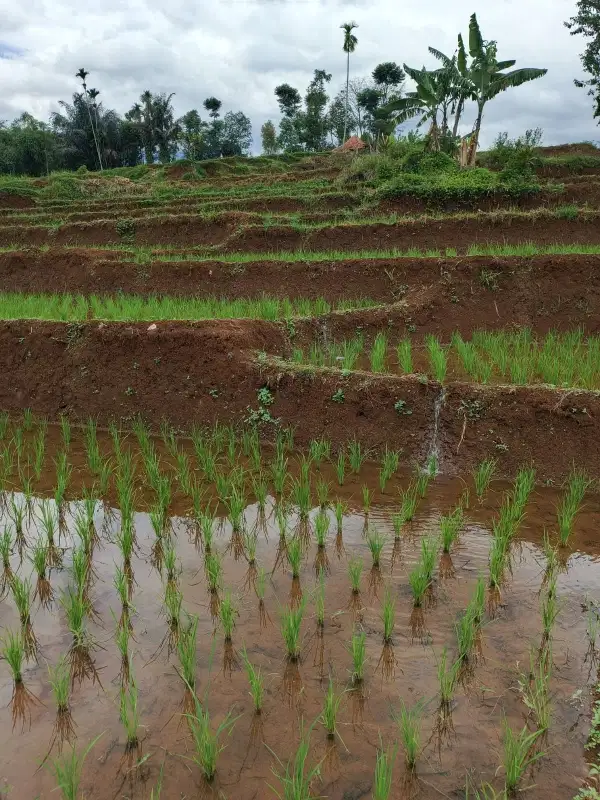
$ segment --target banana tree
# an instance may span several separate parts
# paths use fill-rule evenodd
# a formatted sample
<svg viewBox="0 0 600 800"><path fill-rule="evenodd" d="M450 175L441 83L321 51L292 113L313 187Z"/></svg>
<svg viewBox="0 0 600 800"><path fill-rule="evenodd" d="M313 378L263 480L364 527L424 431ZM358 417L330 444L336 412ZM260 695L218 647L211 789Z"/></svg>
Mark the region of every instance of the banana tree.
<svg viewBox="0 0 600 800"><path fill-rule="evenodd" d="M487 102L502 92L543 76L547 73L547 69L527 68L512 70L516 60L497 61L497 43L493 41L484 41L479 26L476 15L470 17L469 30L469 54L471 62L467 64L467 57L462 35L458 35L458 45L457 68L477 106L477 115L470 146L468 164L474 164L479 139L484 109Z"/></svg>

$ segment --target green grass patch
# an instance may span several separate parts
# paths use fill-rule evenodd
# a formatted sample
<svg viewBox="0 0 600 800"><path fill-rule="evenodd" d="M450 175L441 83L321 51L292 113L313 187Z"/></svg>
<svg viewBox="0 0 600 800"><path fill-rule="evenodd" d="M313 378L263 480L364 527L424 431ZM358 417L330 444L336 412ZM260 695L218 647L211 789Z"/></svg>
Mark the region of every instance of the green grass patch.
<svg viewBox="0 0 600 800"><path fill-rule="evenodd" d="M265 296L255 300L242 298L233 300L215 297L201 298L181 298L158 296L145 298L133 295L91 296L68 294L40 294L0 293L0 319L36 319L50 321L83 322L87 320L122 321L164 321L179 320L194 321L208 319L258 319L272 321L301 317L313 317L337 311L376 307L377 303L368 299L330 303L322 298L290 300Z"/></svg>

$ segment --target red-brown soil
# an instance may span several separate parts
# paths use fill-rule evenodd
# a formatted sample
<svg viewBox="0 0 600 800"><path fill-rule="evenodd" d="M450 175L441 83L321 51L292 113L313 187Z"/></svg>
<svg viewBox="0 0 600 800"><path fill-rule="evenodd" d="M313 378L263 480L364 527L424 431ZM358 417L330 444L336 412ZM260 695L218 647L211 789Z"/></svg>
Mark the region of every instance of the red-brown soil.
<svg viewBox="0 0 600 800"><path fill-rule="evenodd" d="M21 195L10 192L0 191L0 209L25 209L35 206L35 201L28 195Z"/></svg>
<svg viewBox="0 0 600 800"><path fill-rule="evenodd" d="M451 259L386 259L309 262L260 261L244 264L229 264L221 262L153 262L141 265L118 260L119 252L53 249L43 253L20 251L0 254L0 283L6 290L24 292L65 292L89 294L133 293L144 296L159 294L200 297L257 298L266 295L294 299L323 297L330 302L366 298L395 307L332 315L327 321L329 333L337 338L351 337L359 326L367 336L382 329L405 330L407 325L416 326L416 336L425 331L446 338L457 329L466 337L476 328L530 327L538 333L580 327L593 334L600 330L600 256L590 255L539 256L531 258L468 257ZM310 336L323 327L323 320L296 322L297 335Z"/></svg>
<svg viewBox="0 0 600 800"><path fill-rule="evenodd" d="M434 403L440 392L439 385L412 377L378 376L358 372L345 377L340 372L285 369L258 362L255 351L282 352L286 345L283 325L227 320L185 326L160 322L154 332L145 324L72 325L19 321L0 324L0 408L16 412L27 406L53 419L64 412L82 420L92 414L105 423L111 418L131 419L138 413L156 426L166 414L174 425L186 428L194 422L208 423L215 419L241 421L257 403L257 389L269 384L276 398L269 411L284 424L296 426L299 444L324 434L336 444L356 436L366 447L401 447L406 459L423 458L431 442ZM600 396L590 392L559 392L542 388L475 387L466 383L448 385L440 432L441 458L445 472L464 471L491 452L498 451L503 472L512 472L519 465L532 459L538 465L540 478L562 477L574 462L596 474L600 468L600 439L598 435ZM410 414L398 414L393 405L403 399ZM341 388L345 402L333 402L332 395ZM478 419L470 418L475 407Z"/></svg>
<svg viewBox="0 0 600 800"><path fill-rule="evenodd" d="M574 219L560 218L548 213L514 215L509 212L458 217L403 220L395 224L370 223L360 224L343 224L316 229L300 230L290 226L245 226L242 211L220 215L219 221L208 221L185 215L161 218L148 217L135 222L133 237L119 235L116 221L64 224L58 230L40 227L8 226L0 229L0 245L9 246L13 244L98 245L133 243L140 245L156 245L216 247L223 252L251 252L304 249L309 250L374 249L395 248L405 250L415 246L421 249L453 248L462 253L472 244L516 244L534 240L539 246L567 242L600 244L600 216L592 212L582 212Z"/></svg>
<svg viewBox="0 0 600 800"><path fill-rule="evenodd" d="M214 212L251 212L261 214L302 214L304 219L313 219L311 212L335 211L343 209L356 209L367 201L366 214L398 213L405 214L416 214L434 210L448 213L505 210L513 208L527 210L575 205L581 208L600 208L600 182L592 181L567 183L561 191L545 190L516 198L501 193L476 200L426 200L409 196L379 202L368 195L345 193L318 193L297 197L218 199L181 198L167 201L163 204L150 204L146 202L125 200L121 202L102 201L88 207L80 204L52 207L38 204L34 215L25 220L12 219L14 208L4 214L5 224L40 225L51 223L59 219L68 224L79 222L99 222L124 218L137 219L142 217ZM326 221L327 217L322 214L314 217L314 221Z"/></svg>

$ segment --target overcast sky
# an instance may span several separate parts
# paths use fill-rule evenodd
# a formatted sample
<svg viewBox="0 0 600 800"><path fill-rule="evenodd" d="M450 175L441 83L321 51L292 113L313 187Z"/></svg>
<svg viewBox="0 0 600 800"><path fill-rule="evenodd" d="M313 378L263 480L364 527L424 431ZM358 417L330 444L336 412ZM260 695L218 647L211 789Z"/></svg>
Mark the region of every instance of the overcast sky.
<svg viewBox="0 0 600 800"><path fill-rule="evenodd" d="M517 66L548 67L547 77L506 93L489 104L484 117L484 145L490 142L499 131L507 130L514 136L532 127L543 127L545 144L600 139L600 130L592 117L592 99L573 85L573 77L582 77L579 59L585 40L571 36L562 23L575 12L575 0L426 0L356 0L352 3L326 0L103 0L92 5L75 0L0 0L0 119L11 119L26 111L46 120L60 98L68 100L79 85L73 74L82 66L90 71L89 85L100 89L104 105L124 113L145 89L176 93L174 103L178 115L201 104L211 94L223 100L223 110L243 110L254 122L256 151L260 126L267 118L280 119L273 91L276 85L285 81L304 91L316 67L332 72L331 94L335 94L345 81L345 61L339 24L353 20L358 23L358 48L351 58L351 76L367 76L378 62L390 60L416 67L438 63L427 53L428 44L452 54L459 29L467 35L469 15L476 10L484 38L498 40L500 59L517 58Z"/></svg>

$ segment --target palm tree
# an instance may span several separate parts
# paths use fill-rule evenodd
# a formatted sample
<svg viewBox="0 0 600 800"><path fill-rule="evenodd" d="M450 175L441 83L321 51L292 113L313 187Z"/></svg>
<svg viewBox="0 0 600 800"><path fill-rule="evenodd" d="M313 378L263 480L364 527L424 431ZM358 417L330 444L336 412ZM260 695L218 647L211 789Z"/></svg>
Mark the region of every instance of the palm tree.
<svg viewBox="0 0 600 800"><path fill-rule="evenodd" d="M347 54L347 74L346 89L345 112L344 129L343 140L346 141L348 117L349 89L349 64L350 54L354 52L358 43L358 38L351 32L358 27L358 24L354 22L345 23L340 26L344 33L343 51Z"/></svg>
<svg viewBox="0 0 600 800"><path fill-rule="evenodd" d="M458 50L457 67L477 105L477 116L470 145L468 164L474 164L479 138L484 108L487 102L505 90L517 87L526 82L542 77L547 73L547 69L531 68L523 68L505 72L516 64L515 60L497 61L497 43L494 41L484 42L475 13L470 18L469 29L469 54L472 62L468 64L463 40L460 33L458 39Z"/></svg>
<svg viewBox="0 0 600 800"><path fill-rule="evenodd" d="M84 68L80 68L74 77L80 78L82 82L84 101L86 106L90 124L96 148L99 163L100 171L102 171L103 167L99 143L97 136L97 132L94 126L89 104L89 94L86 83L86 79L89 74Z"/></svg>

